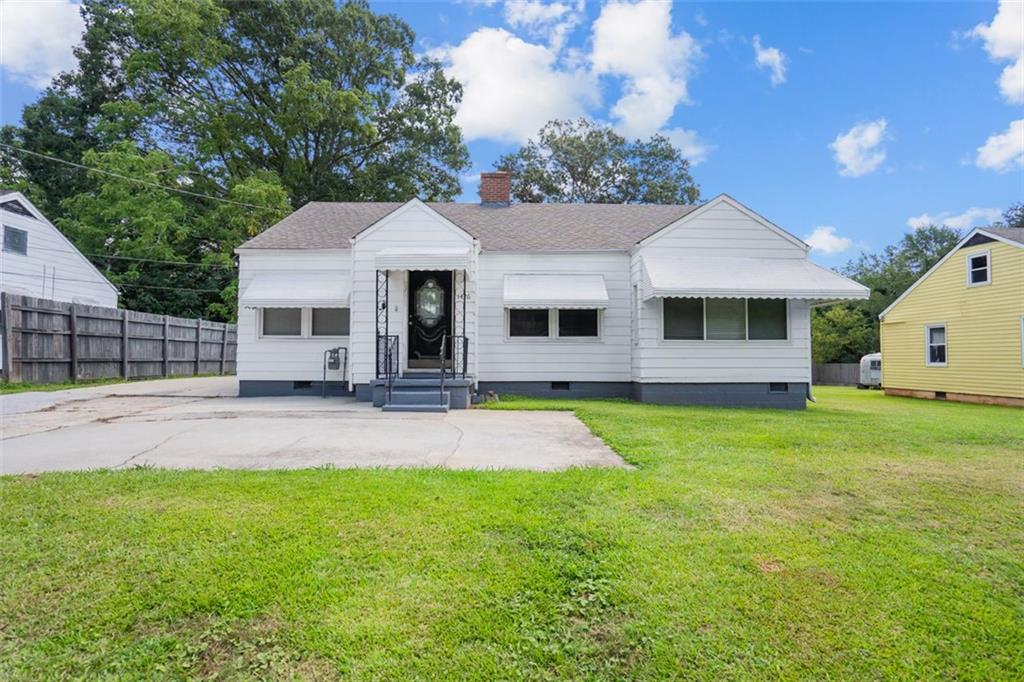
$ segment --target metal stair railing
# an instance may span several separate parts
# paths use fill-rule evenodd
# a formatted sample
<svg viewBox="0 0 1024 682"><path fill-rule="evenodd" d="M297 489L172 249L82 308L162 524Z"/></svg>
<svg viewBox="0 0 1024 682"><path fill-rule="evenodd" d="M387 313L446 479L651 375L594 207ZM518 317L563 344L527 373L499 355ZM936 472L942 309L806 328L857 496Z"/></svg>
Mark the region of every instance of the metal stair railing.
<svg viewBox="0 0 1024 682"><path fill-rule="evenodd" d="M391 402L394 381L399 374L400 348L398 335L377 335L378 362L377 367L377 378L385 381L386 398L387 402Z"/></svg>
<svg viewBox="0 0 1024 682"><path fill-rule="evenodd" d="M446 334L442 336L439 357L439 373L440 377L439 382L439 405L443 405L444 403L445 375L446 377L445 362L447 343L449 335Z"/></svg>

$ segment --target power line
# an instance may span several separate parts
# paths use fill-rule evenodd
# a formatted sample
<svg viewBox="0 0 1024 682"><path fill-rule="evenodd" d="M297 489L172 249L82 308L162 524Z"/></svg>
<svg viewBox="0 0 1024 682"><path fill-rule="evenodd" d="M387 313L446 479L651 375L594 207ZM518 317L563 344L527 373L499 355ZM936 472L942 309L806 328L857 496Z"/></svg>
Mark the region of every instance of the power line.
<svg viewBox="0 0 1024 682"><path fill-rule="evenodd" d="M221 289L196 288L172 286L147 285L124 282L120 283L109 282L114 286L118 288L124 287L148 289L167 290L196 292L211 293L222 293ZM90 280L57 276L50 274L45 274L41 276L45 284L46 281L58 281L80 283L97 284L97 280ZM36 275L29 275L10 273L3 273L9 276L22 277L34 279Z"/></svg>
<svg viewBox="0 0 1024 682"><path fill-rule="evenodd" d="M0 142L1 147L81 169L114 177L147 186L191 196L213 200L245 207L263 210L276 210L269 207L242 202L163 185L157 183L104 170L26 149Z"/></svg>
<svg viewBox="0 0 1024 682"><path fill-rule="evenodd" d="M203 267L227 269L236 269L237 265L230 265L215 263L199 263L183 261L176 261L125 256L120 256L104 254L87 253L65 249L59 249L46 247L34 246L31 249L46 251L65 253L78 254L88 257L135 261L166 264L180 266Z"/></svg>

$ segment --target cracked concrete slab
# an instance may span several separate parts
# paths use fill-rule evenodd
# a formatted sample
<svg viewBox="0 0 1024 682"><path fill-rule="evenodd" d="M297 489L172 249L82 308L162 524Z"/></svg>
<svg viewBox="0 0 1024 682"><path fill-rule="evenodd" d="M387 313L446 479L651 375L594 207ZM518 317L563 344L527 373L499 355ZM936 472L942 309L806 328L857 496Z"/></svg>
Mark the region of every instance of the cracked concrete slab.
<svg viewBox="0 0 1024 682"><path fill-rule="evenodd" d="M629 466L569 412L462 410L444 414L387 413L348 398L234 398L233 378L212 378L172 380L64 391L56 398L51 397L38 409L23 409L25 401L9 413L1 402L3 422L0 444L0 474L140 466L198 469L229 468L254 469L324 467L444 467L456 469L525 469L548 471L577 467L620 467Z"/></svg>

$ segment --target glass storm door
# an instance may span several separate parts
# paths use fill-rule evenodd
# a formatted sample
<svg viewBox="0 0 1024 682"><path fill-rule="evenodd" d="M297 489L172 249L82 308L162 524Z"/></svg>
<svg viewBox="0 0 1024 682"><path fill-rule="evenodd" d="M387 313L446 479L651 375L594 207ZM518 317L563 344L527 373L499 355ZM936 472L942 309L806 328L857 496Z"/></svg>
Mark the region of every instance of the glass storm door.
<svg viewBox="0 0 1024 682"><path fill-rule="evenodd" d="M409 367L436 367L439 359L442 336L450 333L452 303L452 273L448 271L410 271L409 276Z"/></svg>

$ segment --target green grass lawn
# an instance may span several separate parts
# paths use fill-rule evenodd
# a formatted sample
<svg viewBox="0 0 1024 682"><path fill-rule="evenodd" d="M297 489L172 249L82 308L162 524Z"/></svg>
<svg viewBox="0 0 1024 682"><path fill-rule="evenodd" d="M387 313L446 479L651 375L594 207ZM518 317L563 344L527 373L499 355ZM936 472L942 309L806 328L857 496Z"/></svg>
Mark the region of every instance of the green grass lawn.
<svg viewBox="0 0 1024 682"><path fill-rule="evenodd" d="M659 407L611 401L502 401L497 409L570 408L637 468L553 473L403 470L174 473L149 469L0 478L0 678L114 677L331 678L590 678L1021 679L1024 674L1024 411L1005 408L892 398L873 392L820 388L819 401L805 412Z"/></svg>

